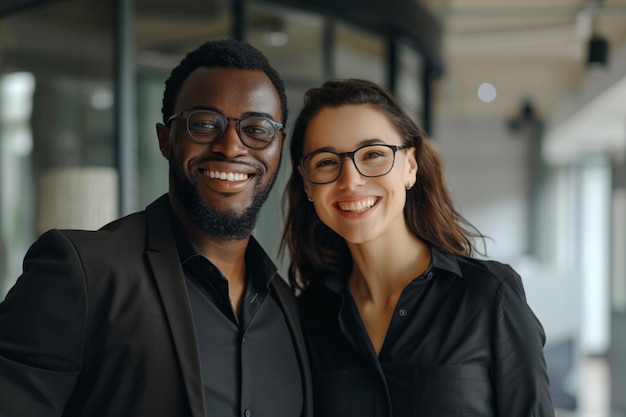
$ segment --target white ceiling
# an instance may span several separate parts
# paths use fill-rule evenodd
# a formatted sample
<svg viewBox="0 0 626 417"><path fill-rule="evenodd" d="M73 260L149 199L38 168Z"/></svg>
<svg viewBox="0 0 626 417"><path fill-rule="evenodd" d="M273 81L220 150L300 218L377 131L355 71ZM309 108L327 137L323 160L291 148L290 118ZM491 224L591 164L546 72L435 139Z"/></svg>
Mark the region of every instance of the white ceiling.
<svg viewBox="0 0 626 417"><path fill-rule="evenodd" d="M543 155L548 162L561 163L581 159L590 154L607 153L620 162L624 162L626 154L626 43L612 54L612 65L600 75L589 77L579 89L565 96L565 99L553 114L548 123L548 127L543 144Z"/></svg>
<svg viewBox="0 0 626 417"><path fill-rule="evenodd" d="M626 0L589 1L585 0L426 0L429 7L439 15L444 26L443 59L446 67L445 73L437 85L435 97L435 114L445 120L489 120L500 119L503 123L519 118L525 105L529 104L538 116L544 120L547 128L544 144L544 155L549 162L560 163L575 160L585 154L597 152L611 152L623 159L626 151ZM586 62L590 37L595 34L603 36L609 43L609 65L600 69L590 69ZM484 82L492 83L497 89L496 99L490 103L482 103L477 96L477 88Z"/></svg>
<svg viewBox="0 0 626 417"><path fill-rule="evenodd" d="M591 75L586 65L587 45L593 31L609 39L610 54L626 42L626 0L608 0L594 3L582 0L432 0L427 2L441 17L444 28L443 51L446 71L437 88L436 113L455 118L472 118L515 117L526 101L545 119L554 113L566 96L580 88ZM488 105L477 100L476 89L484 82L491 82L497 89L497 99ZM626 67L621 71L626 74Z"/></svg>

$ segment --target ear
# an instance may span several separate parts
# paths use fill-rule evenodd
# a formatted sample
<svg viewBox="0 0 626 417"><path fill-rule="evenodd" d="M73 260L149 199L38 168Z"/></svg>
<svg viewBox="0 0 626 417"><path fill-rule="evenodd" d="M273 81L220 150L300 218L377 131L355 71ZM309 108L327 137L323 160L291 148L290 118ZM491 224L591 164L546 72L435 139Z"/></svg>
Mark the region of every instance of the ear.
<svg viewBox="0 0 626 417"><path fill-rule="evenodd" d="M416 182L416 178L418 170L418 164L416 160L415 152L415 148L413 147L406 150L406 159L407 163L405 166L405 184L413 184Z"/></svg>
<svg viewBox="0 0 626 417"><path fill-rule="evenodd" d="M170 132L170 128L162 123L157 123L156 128L159 145L160 150L162 155L168 160L170 159L170 154L169 156L170 148L170 138L169 140Z"/></svg>

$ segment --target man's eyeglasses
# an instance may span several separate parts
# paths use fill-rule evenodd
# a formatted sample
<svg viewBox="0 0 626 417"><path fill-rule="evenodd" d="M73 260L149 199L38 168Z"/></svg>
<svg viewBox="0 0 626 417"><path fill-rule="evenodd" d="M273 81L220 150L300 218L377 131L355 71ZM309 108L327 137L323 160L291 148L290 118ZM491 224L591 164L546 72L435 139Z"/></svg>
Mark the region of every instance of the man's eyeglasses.
<svg viewBox="0 0 626 417"><path fill-rule="evenodd" d="M410 146L399 146L383 144L376 144L362 146L351 152L345 152L341 153L325 150L318 150L303 156L300 160L300 165L305 176L311 183L318 184L325 184L333 182L340 176L344 160L347 156L352 160L358 172L365 177L376 177L383 176L390 172L394 165L396 151L412 147Z"/></svg>
<svg viewBox="0 0 626 417"><path fill-rule="evenodd" d="M284 128L283 124L277 122L265 117L255 116L247 117L243 119L232 118L228 118L218 113L208 110L192 110L173 115L168 119L166 124L179 117L186 119L186 127L189 135L193 141L199 144L209 144L216 141L222 137L227 128L230 119L236 123L238 137L245 146L256 150L266 148L274 139L278 131Z"/></svg>

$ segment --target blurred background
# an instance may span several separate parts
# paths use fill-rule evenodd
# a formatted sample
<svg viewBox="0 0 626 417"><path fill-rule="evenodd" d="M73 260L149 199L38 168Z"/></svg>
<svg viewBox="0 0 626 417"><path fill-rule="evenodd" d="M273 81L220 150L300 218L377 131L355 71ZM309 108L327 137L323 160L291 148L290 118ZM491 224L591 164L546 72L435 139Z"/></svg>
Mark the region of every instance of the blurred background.
<svg viewBox="0 0 626 417"><path fill-rule="evenodd" d="M462 214L489 237L488 256L513 265L522 275L529 303L544 325L548 339L545 349L557 414L564 417L626 417L626 251L626 0L277 0L1 0L0 11L0 299L20 275L22 258L35 237L49 228L98 228L114 218L140 209L167 190L167 164L158 151L155 126L159 120L164 81L186 52L211 39L234 38L248 41L264 52L286 81L290 113L287 133L300 107L303 92L331 77L364 77L390 87L444 156L448 184ZM283 269L287 261L277 256L283 215L280 197L290 170L285 165L254 233Z"/></svg>

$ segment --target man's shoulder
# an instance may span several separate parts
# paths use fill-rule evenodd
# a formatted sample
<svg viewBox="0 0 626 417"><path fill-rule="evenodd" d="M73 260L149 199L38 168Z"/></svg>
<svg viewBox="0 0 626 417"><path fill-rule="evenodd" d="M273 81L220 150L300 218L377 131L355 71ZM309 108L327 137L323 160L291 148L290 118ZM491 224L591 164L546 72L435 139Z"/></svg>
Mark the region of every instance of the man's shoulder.
<svg viewBox="0 0 626 417"><path fill-rule="evenodd" d="M146 211L138 211L115 220L105 225L96 232L101 234L112 233L119 233L136 229L140 228L145 229L146 223Z"/></svg>
<svg viewBox="0 0 626 417"><path fill-rule="evenodd" d="M156 222L160 223L169 217L169 203L167 199L167 195L164 195L159 198L147 206L145 210L138 211L112 221L98 230L98 232L114 232L137 228L145 228L149 218L155 218Z"/></svg>
<svg viewBox="0 0 626 417"><path fill-rule="evenodd" d="M43 234L42 238L53 236L57 234L61 234L74 241L78 240L82 241L114 239L113 240L119 239L122 236L126 235L130 238L139 234L146 229L146 216L144 211L140 211L114 220L97 230L67 229L57 229L51 230Z"/></svg>
<svg viewBox="0 0 626 417"><path fill-rule="evenodd" d="M137 212L114 221L97 230L61 229L52 229L42 234L33 245L33 247L46 248L50 249L55 247L60 250L64 248L78 254L81 258L86 259L93 257L104 258L114 254L124 253L129 255L137 250L144 250L146 237L145 213Z"/></svg>
<svg viewBox="0 0 626 417"><path fill-rule="evenodd" d="M114 220L97 230L59 229L50 230L44 233L38 238L38 242L54 242L58 244L69 243L80 251L84 251L95 248L103 253L108 251L117 253L134 248L141 250L145 249L149 229L163 228L170 222L162 221L170 215L161 197L144 210L135 212ZM155 218L151 222L150 217Z"/></svg>

